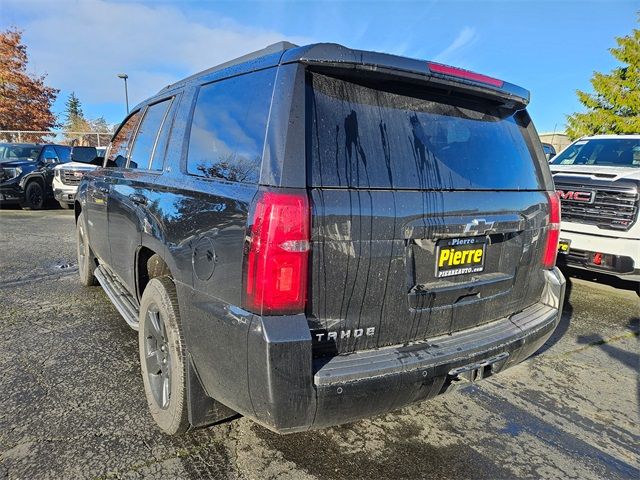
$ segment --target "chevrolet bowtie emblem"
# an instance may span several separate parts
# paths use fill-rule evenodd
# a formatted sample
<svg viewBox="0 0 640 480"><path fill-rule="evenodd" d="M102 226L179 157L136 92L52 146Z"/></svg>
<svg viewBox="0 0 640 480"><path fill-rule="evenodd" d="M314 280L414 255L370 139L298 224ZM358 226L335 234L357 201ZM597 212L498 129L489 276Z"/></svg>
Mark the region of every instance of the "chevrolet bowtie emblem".
<svg viewBox="0 0 640 480"><path fill-rule="evenodd" d="M474 219L465 225L464 233L474 233L478 235L482 235L493 228L494 222L488 222L484 219Z"/></svg>

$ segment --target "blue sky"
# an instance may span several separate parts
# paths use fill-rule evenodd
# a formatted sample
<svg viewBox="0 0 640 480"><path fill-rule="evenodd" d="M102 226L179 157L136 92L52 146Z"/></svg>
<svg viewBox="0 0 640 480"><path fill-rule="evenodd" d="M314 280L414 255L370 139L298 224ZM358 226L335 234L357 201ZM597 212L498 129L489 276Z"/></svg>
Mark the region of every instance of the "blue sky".
<svg viewBox="0 0 640 480"><path fill-rule="evenodd" d="M473 70L518 84L532 91L530 111L539 132L563 130L566 115L581 108L575 97L575 89L590 89L589 80L593 71L609 71L617 65L607 49L615 45L614 37L628 34L635 26L640 4L639 0L569 1L556 0L448 1L301 2L180 1L131 2L98 0L0 0L0 29L15 26L24 30L24 39L31 60L29 70L37 74L47 73L47 83L62 90L53 110L60 112L69 93L73 90L82 102L86 116L92 118L102 115L111 123L118 123L125 114L123 84L115 75L125 71L129 76L129 92L132 105L153 94L163 86L190 74L283 39L299 44L324 41L340 43L350 47L373 50L438 61Z"/></svg>

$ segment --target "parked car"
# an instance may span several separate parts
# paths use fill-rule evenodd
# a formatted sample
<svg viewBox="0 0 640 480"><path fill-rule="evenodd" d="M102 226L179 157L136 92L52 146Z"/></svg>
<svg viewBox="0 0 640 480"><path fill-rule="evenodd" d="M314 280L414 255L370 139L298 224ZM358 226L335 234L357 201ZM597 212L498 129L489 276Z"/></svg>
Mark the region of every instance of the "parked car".
<svg viewBox="0 0 640 480"><path fill-rule="evenodd" d="M638 217L640 194L640 135L595 135L581 138L570 145L551 162L551 167L562 204L562 230L560 244L560 262L578 268L614 275L622 279L637 282L640 295L640 223Z"/></svg>
<svg viewBox="0 0 640 480"><path fill-rule="evenodd" d="M390 411L494 374L527 358L547 340L559 321L566 281L555 265L559 227L559 202L542 148L526 109L530 93L514 84L450 66L328 44L301 46L279 44L172 84L134 108L113 137L103 167L82 176L75 202L80 280L84 285L100 284L129 325L138 330L143 383L151 413L160 428L171 435L214 422L238 412L276 432L285 433L329 426Z"/></svg>
<svg viewBox="0 0 640 480"><path fill-rule="evenodd" d="M542 143L543 149L543 150L548 161L552 160L556 155L556 151L552 144L546 143Z"/></svg>
<svg viewBox="0 0 640 480"><path fill-rule="evenodd" d="M47 199L53 197L52 183L54 167L59 164L69 162L71 148L67 146L50 144L0 143L0 203L18 203L25 209L42 209Z"/></svg>
<svg viewBox="0 0 640 480"><path fill-rule="evenodd" d="M71 155L71 162L59 165L54 168L54 178L52 184L55 198L63 209L72 209L76 192L82 176L88 171L96 169L103 164L106 148L102 147L77 146L72 148Z"/></svg>

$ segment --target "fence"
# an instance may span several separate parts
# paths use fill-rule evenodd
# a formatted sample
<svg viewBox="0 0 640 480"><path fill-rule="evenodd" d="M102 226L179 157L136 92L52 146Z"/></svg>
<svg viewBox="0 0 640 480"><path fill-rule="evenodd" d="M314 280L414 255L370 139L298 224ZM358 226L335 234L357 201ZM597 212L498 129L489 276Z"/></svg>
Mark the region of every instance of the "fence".
<svg viewBox="0 0 640 480"><path fill-rule="evenodd" d="M50 143L63 144L75 146L93 146L98 147L105 146L109 143L112 133L98 132L78 132L58 130L42 131L5 130L0 130L0 141L4 142L21 143Z"/></svg>

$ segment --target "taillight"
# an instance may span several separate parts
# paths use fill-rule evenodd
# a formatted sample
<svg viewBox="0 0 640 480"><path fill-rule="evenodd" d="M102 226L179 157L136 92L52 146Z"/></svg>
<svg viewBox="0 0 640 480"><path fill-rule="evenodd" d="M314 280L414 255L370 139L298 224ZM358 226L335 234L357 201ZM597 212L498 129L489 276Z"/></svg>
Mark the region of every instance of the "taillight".
<svg viewBox="0 0 640 480"><path fill-rule="evenodd" d="M560 202L558 192L548 192L549 208L549 223L546 228L546 240L542 263L544 268L550 269L555 266L558 249L558 244L560 233L561 214L560 213Z"/></svg>
<svg viewBox="0 0 640 480"><path fill-rule="evenodd" d="M258 193L254 201L250 214L246 248L245 252L244 307L253 312L266 315L290 314L303 312L306 304L308 265L308 257L310 248L309 205L306 193L284 193L263 191Z"/></svg>
<svg viewBox="0 0 640 480"><path fill-rule="evenodd" d="M426 62L431 72L465 79L498 87L502 87L504 83L502 80L467 70L433 62Z"/></svg>

